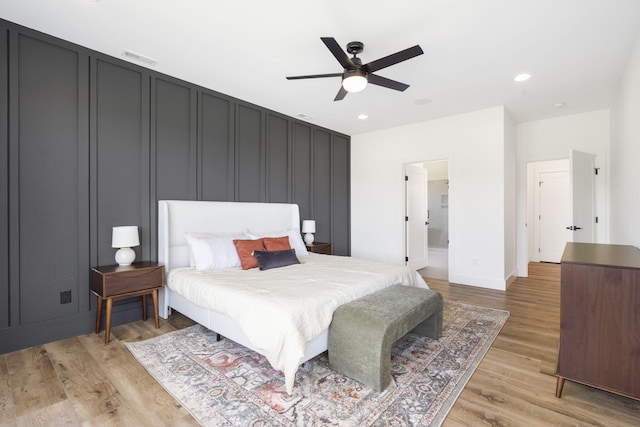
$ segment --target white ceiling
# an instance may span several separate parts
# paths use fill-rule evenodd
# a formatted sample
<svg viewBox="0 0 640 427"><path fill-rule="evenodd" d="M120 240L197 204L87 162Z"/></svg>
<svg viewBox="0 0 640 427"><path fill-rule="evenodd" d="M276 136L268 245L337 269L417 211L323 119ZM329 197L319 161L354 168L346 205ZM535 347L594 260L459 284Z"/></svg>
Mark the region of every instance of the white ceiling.
<svg viewBox="0 0 640 427"><path fill-rule="evenodd" d="M159 60L153 69L291 116L308 115L312 123L352 135L505 104L515 121L520 122L607 108L640 29L640 0L339 0L0 0L0 17L116 57L128 50ZM372 85L338 102L332 101L340 86L340 78L288 81L284 76L341 72L341 67L320 40L323 36L334 37L342 47L355 40L364 42L363 64L419 43L425 54L376 73L412 85L403 93ZM512 78L522 71L533 75L527 82L515 83ZM367 120L356 119L361 112L369 115ZM563 108L552 107L561 101Z"/></svg>

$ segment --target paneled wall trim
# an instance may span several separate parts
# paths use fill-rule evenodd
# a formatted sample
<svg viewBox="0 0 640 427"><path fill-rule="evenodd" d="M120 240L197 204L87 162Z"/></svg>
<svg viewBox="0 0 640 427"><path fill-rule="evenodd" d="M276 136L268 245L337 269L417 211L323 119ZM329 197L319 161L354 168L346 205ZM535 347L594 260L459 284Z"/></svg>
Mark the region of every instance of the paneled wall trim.
<svg viewBox="0 0 640 427"><path fill-rule="evenodd" d="M89 271L92 266L114 264L114 251L111 247L111 227L119 225L139 225L141 245L136 248L137 260L157 260L157 200L165 199L298 203L302 219L317 220L316 240L332 242L335 255L350 255L350 137L91 50L0 19L0 163L4 172L0 174L0 354L92 331L94 326L95 298L89 291ZM113 325L141 319L141 300L135 298L114 303ZM62 303L61 293L71 294L71 301Z"/></svg>

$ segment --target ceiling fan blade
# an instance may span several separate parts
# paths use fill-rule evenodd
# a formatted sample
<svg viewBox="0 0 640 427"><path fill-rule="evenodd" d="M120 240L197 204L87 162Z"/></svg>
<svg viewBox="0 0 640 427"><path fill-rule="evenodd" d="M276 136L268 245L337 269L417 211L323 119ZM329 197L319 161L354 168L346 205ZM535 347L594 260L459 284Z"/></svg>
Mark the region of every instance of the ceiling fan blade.
<svg viewBox="0 0 640 427"><path fill-rule="evenodd" d="M399 91L403 91L407 89L409 85L377 75L373 74L368 74L368 83L374 84L380 86Z"/></svg>
<svg viewBox="0 0 640 427"><path fill-rule="evenodd" d="M379 70L404 61L420 55L424 53L419 44L414 46L406 49L368 63L363 66L368 72L372 73Z"/></svg>
<svg viewBox="0 0 640 427"><path fill-rule="evenodd" d="M356 68L354 64L343 49L339 45L335 39L331 37L321 37L322 41L338 61L344 69L351 69Z"/></svg>
<svg viewBox="0 0 640 427"><path fill-rule="evenodd" d="M287 80L306 79L319 78L336 77L340 77L344 74L342 73L333 73L329 74L322 74L310 75L294 76L290 76L286 77Z"/></svg>
<svg viewBox="0 0 640 427"><path fill-rule="evenodd" d="M334 101L339 101L345 98L345 97L348 93L348 91L344 89L345 88L341 85L339 91L334 99Z"/></svg>

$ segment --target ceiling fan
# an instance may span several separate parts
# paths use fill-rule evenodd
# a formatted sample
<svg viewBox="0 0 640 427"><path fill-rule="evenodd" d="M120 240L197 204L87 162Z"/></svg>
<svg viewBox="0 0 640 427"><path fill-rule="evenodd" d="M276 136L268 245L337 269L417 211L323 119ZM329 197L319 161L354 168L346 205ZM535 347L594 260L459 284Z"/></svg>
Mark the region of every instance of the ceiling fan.
<svg viewBox="0 0 640 427"><path fill-rule="evenodd" d="M374 74L373 73L379 70L415 57L424 53L422 49L417 45L365 64L356 55L360 54L363 50L364 46L362 42L355 41L347 44L347 52L354 56L350 59L333 37L321 37L322 41L342 66L345 70L341 73L321 74L312 75L294 76L285 77L289 80L334 77L342 77L342 84L334 100L337 101L344 99L348 92L358 92L364 89L368 83L399 91L403 91L407 89L409 85Z"/></svg>

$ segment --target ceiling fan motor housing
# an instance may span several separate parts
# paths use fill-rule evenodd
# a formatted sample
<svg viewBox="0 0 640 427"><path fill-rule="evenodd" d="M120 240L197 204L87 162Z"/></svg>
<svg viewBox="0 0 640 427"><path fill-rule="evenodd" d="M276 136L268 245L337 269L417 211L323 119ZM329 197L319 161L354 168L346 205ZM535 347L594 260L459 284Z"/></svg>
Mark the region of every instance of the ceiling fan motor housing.
<svg viewBox="0 0 640 427"><path fill-rule="evenodd" d="M361 42L357 41L352 41L354 42L349 42L347 45L347 49L346 49L349 54L356 55L362 53L364 46L365 45Z"/></svg>
<svg viewBox="0 0 640 427"><path fill-rule="evenodd" d="M367 73L362 69L361 68L357 68L355 69L345 70L342 77L343 80L350 77L356 76L367 77Z"/></svg>

